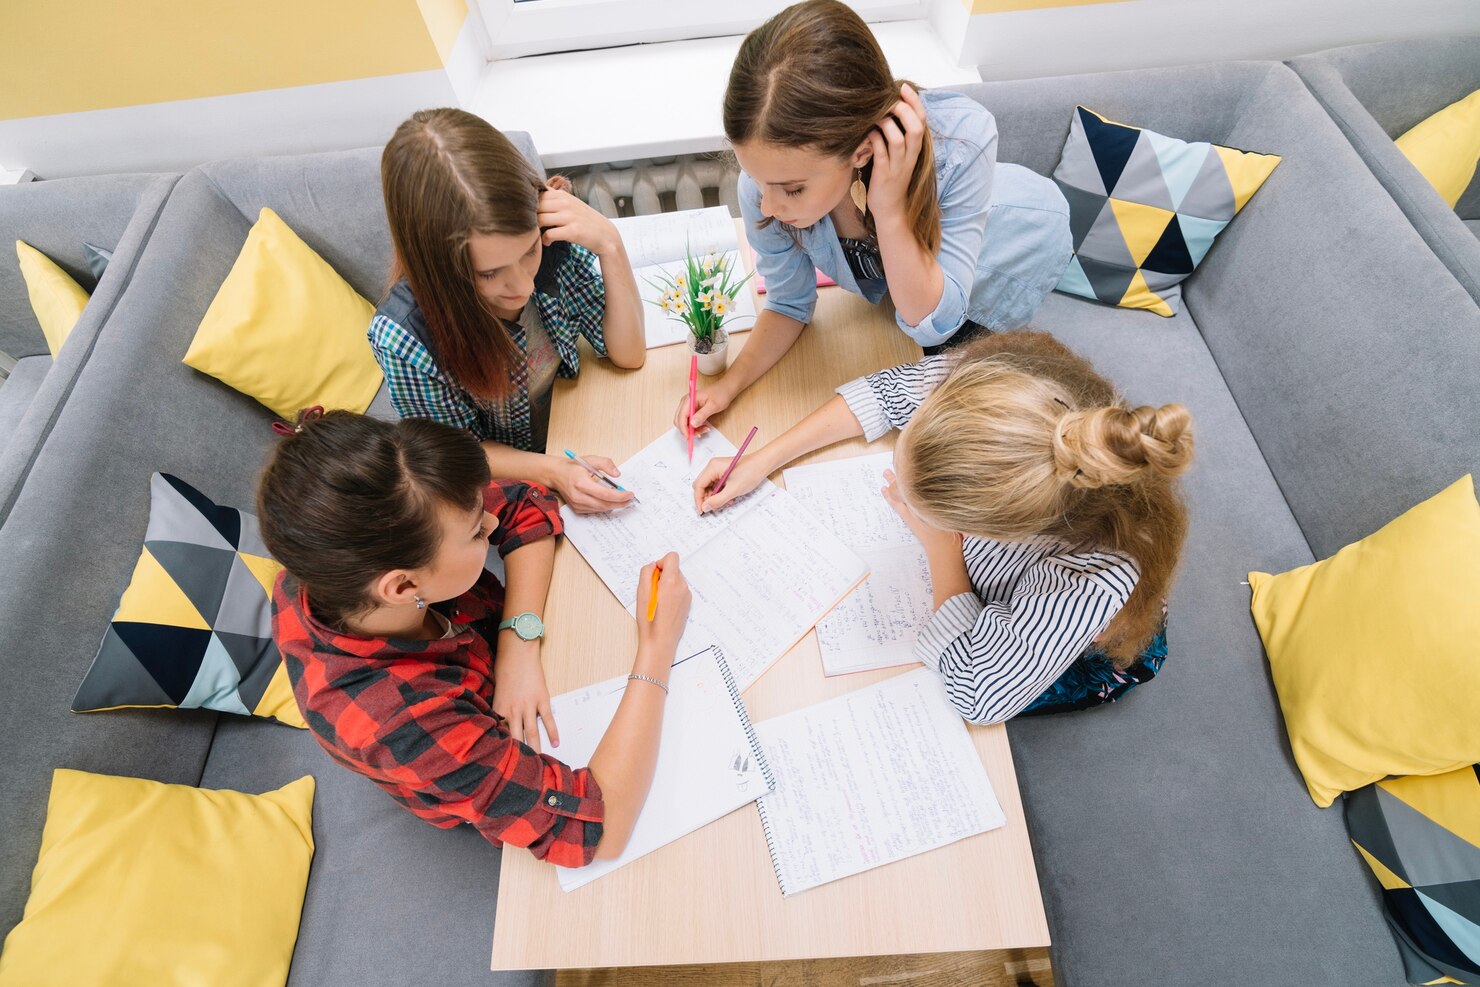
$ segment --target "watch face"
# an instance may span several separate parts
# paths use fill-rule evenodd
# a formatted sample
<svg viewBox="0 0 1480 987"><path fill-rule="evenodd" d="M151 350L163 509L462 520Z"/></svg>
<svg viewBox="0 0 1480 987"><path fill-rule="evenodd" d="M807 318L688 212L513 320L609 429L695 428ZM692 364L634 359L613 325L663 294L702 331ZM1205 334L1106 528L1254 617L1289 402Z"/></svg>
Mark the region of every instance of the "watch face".
<svg viewBox="0 0 1480 987"><path fill-rule="evenodd" d="M542 635L543 629L542 623L538 617L531 613L522 613L514 618L512 626L518 636L525 640L532 640Z"/></svg>

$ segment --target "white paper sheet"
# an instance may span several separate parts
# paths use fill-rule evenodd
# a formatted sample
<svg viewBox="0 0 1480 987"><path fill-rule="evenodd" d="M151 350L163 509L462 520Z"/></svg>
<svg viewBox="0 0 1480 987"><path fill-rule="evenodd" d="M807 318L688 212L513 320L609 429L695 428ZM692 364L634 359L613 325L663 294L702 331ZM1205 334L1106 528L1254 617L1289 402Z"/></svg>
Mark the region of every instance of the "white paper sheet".
<svg viewBox="0 0 1480 987"><path fill-rule="evenodd" d="M855 692L755 725L777 786L758 803L782 894L790 895L1003 826L1006 821L980 758L960 716L949 703L938 674L923 667Z"/></svg>
<svg viewBox="0 0 1480 987"><path fill-rule="evenodd" d="M751 744L748 718L737 694L731 694L715 652L706 648L675 664L669 676L670 693L666 702L654 781L624 852L613 860L598 860L583 868L556 867L561 887L568 893L751 802L770 789L763 752ZM541 748L571 764L587 764L608 727L629 682L623 676L551 698L552 711L563 743L552 749L541 722Z"/></svg>
<svg viewBox="0 0 1480 987"><path fill-rule="evenodd" d="M732 457L736 449L716 428L696 438L694 461L688 463L684 434L673 428L621 466L621 484L637 493L642 503L603 515L579 515L562 506L566 536L634 617L639 567L677 550L693 597L688 626L679 648L683 654L714 643L723 649L740 689L745 690L813 626L868 573L868 565L785 492L767 481L720 512L699 516L693 505L692 482L711 457Z"/></svg>
<svg viewBox="0 0 1480 987"><path fill-rule="evenodd" d="M820 622L817 629L824 670L829 676L911 663L914 643L934 609L928 563L922 545L882 496L883 472L891 466L891 452L787 469L784 476L788 492L851 549L864 558L870 569L869 578Z"/></svg>
<svg viewBox="0 0 1480 987"><path fill-rule="evenodd" d="M738 239L734 221L724 206L703 209L613 219L626 249L643 303L647 347L652 348L682 342L687 337L684 325L652 303L660 297L663 290L650 284L664 274L671 276L677 273L687 255L724 254L732 269L744 275L738 252ZM731 333L745 331L753 327L757 309L751 287L748 282L735 296L734 318L724 326Z"/></svg>

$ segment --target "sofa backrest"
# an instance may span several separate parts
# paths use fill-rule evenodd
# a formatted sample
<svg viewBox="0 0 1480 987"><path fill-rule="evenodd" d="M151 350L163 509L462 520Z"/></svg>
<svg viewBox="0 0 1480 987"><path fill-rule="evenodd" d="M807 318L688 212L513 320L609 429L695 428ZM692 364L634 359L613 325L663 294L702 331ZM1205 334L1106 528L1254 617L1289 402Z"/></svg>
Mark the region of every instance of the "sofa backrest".
<svg viewBox="0 0 1480 987"><path fill-rule="evenodd" d="M1423 119L1480 88L1480 40L1480 36L1402 41L1344 47L1293 58L1289 63L1434 252L1473 297L1480 304L1480 241L1462 220L1480 220L1480 172L1452 208L1397 147L1394 140Z"/></svg>
<svg viewBox="0 0 1480 987"><path fill-rule="evenodd" d="M1480 363L1480 310L1425 244L1297 77L1281 63L1252 62L1079 76L960 87L995 112L1002 132L999 156L1049 174L1056 163L1077 102L1121 123L1143 126L1174 136L1282 155L1284 160L1217 241L1184 287L1184 299L1315 554L1321 558L1371 531L1480 464L1480 393L1473 380Z"/></svg>
<svg viewBox="0 0 1480 987"><path fill-rule="evenodd" d="M58 411L70 395L78 375L117 302L132 280L134 268L178 175L119 175L40 182L0 189L0 228L6 235L0 245L0 350L12 356L34 355L51 362L20 271L12 239L24 240L58 263L92 295L57 358L40 381L24 413L0 446L0 526L4 523L17 490L27 474L37 449L47 436ZM94 279L87 267L83 247L88 242L114 253L101 279Z"/></svg>
<svg viewBox="0 0 1480 987"><path fill-rule="evenodd" d="M0 351L14 358L48 353L47 345L30 304L25 282L21 277L13 240L23 240L55 262L89 292L108 287L109 275L105 273L103 286L90 273L84 251L85 242L113 251L126 250L125 236L137 216L145 229L152 223L175 176L137 174L100 176L43 181L0 187L0 304Z"/></svg>
<svg viewBox="0 0 1480 987"><path fill-rule="evenodd" d="M364 296L376 300L385 280L390 254L378 180L378 148L306 156L220 162L192 170L175 185L124 293L18 492L0 540L9 578L0 582L0 675L8 685L6 714L0 718L0 834L0 937L19 920L42 829L52 768L63 767L197 784L214 730L214 714L135 710L76 715L67 711L133 570L147 525L151 473L176 474L220 504L252 510L257 473L273 440L270 410L181 362L194 333L237 256L261 205L270 206Z"/></svg>

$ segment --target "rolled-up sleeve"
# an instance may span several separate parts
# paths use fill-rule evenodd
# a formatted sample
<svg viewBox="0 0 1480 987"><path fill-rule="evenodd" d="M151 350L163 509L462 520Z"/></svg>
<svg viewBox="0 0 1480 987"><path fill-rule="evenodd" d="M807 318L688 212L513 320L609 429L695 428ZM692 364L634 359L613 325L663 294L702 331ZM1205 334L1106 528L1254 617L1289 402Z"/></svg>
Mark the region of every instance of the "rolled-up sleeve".
<svg viewBox="0 0 1480 987"><path fill-rule="evenodd" d="M587 768L575 769L510 737L504 721L475 703L451 694L426 692L423 701L405 708L395 720L383 726L365 760L391 781L415 789L418 800L452 817L469 823L494 845L510 844L529 848L537 858L562 866L579 867L591 862L601 837L605 810L600 789Z"/></svg>
<svg viewBox="0 0 1480 987"><path fill-rule="evenodd" d="M772 222L763 229L758 227L764 218L760 209L760 191L754 180L742 171L738 183L739 199L749 245L755 252L756 271L765 279L765 308L805 324L811 321L816 306L817 292L815 266L810 258L778 222Z"/></svg>
<svg viewBox="0 0 1480 987"><path fill-rule="evenodd" d="M969 722L996 723L1014 717L1045 691L1107 626L1127 601L1139 574L1130 559L1109 555L1045 559L1023 574L1009 601L986 603L968 592L947 599L930 618L916 642L914 657L942 675L950 702Z"/></svg>
<svg viewBox="0 0 1480 987"><path fill-rule="evenodd" d="M954 358L945 354L938 354L914 363L906 364L880 371L841 385L835 392L841 396L863 429L865 440L872 441L891 429L904 427L924 400L947 378L954 367Z"/></svg>
<svg viewBox="0 0 1480 987"><path fill-rule="evenodd" d="M495 479L484 489L484 508L497 519L498 527L492 538L501 558L525 545L544 538L559 535L563 529L557 501L545 488L537 484L505 479Z"/></svg>
<svg viewBox="0 0 1480 987"><path fill-rule="evenodd" d="M897 323L904 332L922 346L938 345L951 337L966 320L989 212L997 152L997 130L991 114L981 113L966 117L972 124L969 132L935 140L935 153L950 156L946 167L942 170L937 195L940 203L941 245L936 257L943 274L943 290L936 308L915 326L896 315Z"/></svg>

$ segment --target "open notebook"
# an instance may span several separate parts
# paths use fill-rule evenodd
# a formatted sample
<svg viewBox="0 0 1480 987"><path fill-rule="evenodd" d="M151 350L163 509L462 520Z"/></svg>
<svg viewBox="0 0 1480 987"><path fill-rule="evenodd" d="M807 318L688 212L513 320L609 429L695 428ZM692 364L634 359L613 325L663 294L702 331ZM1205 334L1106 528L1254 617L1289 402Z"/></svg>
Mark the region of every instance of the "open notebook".
<svg viewBox="0 0 1480 987"><path fill-rule="evenodd" d="M638 495L640 502L604 515L582 515L561 507L566 536L621 602L635 616L637 579L640 567L676 550L692 594L691 616L678 650L685 655L715 643L726 655L741 691L747 688L868 575L868 565L784 491L768 481L719 512L699 516L693 504L692 481L712 457L731 457L737 449L715 428L696 438L693 462L688 461L685 436L674 427L621 465L621 484Z"/></svg>
<svg viewBox="0 0 1480 987"><path fill-rule="evenodd" d="M882 496L883 471L891 467L892 453L883 453L786 469L784 476L788 492L867 562L871 573L864 584L842 601L817 627L824 672L829 676L912 663L914 643L934 609L928 562L922 545Z"/></svg>
<svg viewBox="0 0 1480 987"><path fill-rule="evenodd" d="M676 661L669 676L670 693L666 701L657 764L652 786L623 855L613 860L599 860L584 868L556 868L563 891L572 891L751 802L774 787L768 766L724 657L715 649L707 648ZM553 750L541 724L541 747L571 764L587 764L612 719L629 682L625 675L552 698L552 710L563 743Z"/></svg>
<svg viewBox="0 0 1480 987"><path fill-rule="evenodd" d="M938 674L923 668L756 725L775 783L775 790L759 799L758 809L782 895L790 895L1003 826L1006 821L979 755L959 714L950 704Z"/></svg>
<svg viewBox="0 0 1480 987"><path fill-rule="evenodd" d="M653 304L662 294L662 288L650 284L664 274L672 277L683 269L685 257L692 252L695 256L723 254L738 278L746 274L738 253L737 234L734 221L724 206L705 209L620 218L613 220L628 254L643 303L647 347L652 348L685 341L685 326ZM734 316L724 327L730 332L744 331L753 327L756 311L751 285L747 284L736 293Z"/></svg>

